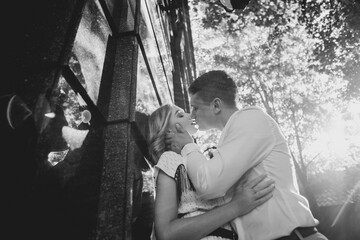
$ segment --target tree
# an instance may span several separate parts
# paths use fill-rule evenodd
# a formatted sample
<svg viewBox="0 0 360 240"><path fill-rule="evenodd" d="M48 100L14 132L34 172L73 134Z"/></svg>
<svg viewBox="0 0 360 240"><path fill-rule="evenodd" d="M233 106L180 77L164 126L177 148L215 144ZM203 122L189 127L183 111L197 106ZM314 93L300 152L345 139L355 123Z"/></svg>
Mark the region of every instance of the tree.
<svg viewBox="0 0 360 240"><path fill-rule="evenodd" d="M356 62L356 58L348 58L346 54L354 56L359 52L355 49L358 45L360 37L347 43L349 47L333 47L332 51L336 54L332 61L323 61L324 57L319 53L319 46L324 46L326 38L319 38L309 30L309 26L303 21L303 8L296 1L270 1L260 0L251 2L247 9L230 14L222 10L214 0L206 2L194 0L192 30L198 34L193 34L198 69L205 71L212 69L223 69L236 79L239 87L239 100L245 105L261 105L278 122L288 141L294 160L297 165L297 172L309 199L313 195L307 190L307 173L326 170L323 166L332 167L328 164L320 164L328 159L327 152L311 148L314 141L326 130L329 119L337 112L342 112L346 115L347 100L358 98L357 91L349 91L349 78L344 77L347 71L357 75L351 70ZM334 46L339 45L341 39L346 42L347 34L355 34L351 28L347 33L344 15L341 19L344 23L334 25L339 31L337 41L333 40ZM352 148L356 160L359 156L358 145L354 144ZM347 61L335 61L335 56L341 56ZM320 20L314 17L313 21ZM345 158L350 159L350 155ZM312 203L316 207L313 199Z"/></svg>
<svg viewBox="0 0 360 240"><path fill-rule="evenodd" d="M346 98L355 98L359 99L360 87L359 77L360 79L360 3L354 0L328 0L324 1L310 0L302 0L300 3L301 14L299 20L304 23L309 33L315 38L320 40L318 43L314 52L318 61L317 67L318 71L326 72L332 74L337 74L343 77L347 82L346 90L344 93Z"/></svg>

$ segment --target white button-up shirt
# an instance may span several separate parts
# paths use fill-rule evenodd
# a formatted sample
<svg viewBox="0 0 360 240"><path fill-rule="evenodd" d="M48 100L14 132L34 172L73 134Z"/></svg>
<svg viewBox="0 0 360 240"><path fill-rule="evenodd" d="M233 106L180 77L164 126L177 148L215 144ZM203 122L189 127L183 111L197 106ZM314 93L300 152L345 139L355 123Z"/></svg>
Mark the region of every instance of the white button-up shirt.
<svg viewBox="0 0 360 240"><path fill-rule="evenodd" d="M209 160L201 153L198 146L193 143L185 145L181 153L187 159L186 166L189 176L198 194L205 199L224 197L227 202L232 198L225 194L240 178L250 168L255 167L250 176L250 180L264 173L275 181L275 189L272 198L246 215L235 219L233 223L236 227L240 240L269 240L288 235L297 227L316 226L318 222L311 213L307 199L300 195L294 166L284 137L275 121L258 107L249 107L236 112L231 116L223 130L214 156Z"/></svg>

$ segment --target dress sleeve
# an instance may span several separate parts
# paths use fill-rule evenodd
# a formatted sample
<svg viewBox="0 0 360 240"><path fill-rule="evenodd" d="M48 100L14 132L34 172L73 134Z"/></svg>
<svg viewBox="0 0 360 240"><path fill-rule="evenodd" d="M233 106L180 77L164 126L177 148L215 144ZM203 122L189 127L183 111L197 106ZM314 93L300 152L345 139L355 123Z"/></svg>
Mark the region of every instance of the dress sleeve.
<svg viewBox="0 0 360 240"><path fill-rule="evenodd" d="M158 162L155 166L154 169L154 176L155 184L160 170L162 170L165 174L174 179L175 179L176 173L177 170L180 165L184 165L184 161L182 156L176 153L171 151L167 151L162 154Z"/></svg>

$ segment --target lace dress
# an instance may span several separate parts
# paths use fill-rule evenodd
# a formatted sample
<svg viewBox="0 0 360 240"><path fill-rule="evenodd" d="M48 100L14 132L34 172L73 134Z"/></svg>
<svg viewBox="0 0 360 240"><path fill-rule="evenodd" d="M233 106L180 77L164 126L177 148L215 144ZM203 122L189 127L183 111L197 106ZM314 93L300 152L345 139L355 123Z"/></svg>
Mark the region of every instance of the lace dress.
<svg viewBox="0 0 360 240"><path fill-rule="evenodd" d="M210 200L204 200L198 197L197 196L193 187L187 175L186 171L186 167L185 159L180 155L176 153L171 151L167 151L162 154L157 164L154 168L154 176L155 185L160 169L167 175L172 178L176 181L178 197L180 197L179 202L178 210L178 214L179 218L185 218L199 215L204 213L224 203L223 197L221 198ZM207 236L201 240L216 240L225 239L225 238L214 236ZM221 227L226 229L231 230L229 223ZM155 195L156 193L156 187L155 189Z"/></svg>

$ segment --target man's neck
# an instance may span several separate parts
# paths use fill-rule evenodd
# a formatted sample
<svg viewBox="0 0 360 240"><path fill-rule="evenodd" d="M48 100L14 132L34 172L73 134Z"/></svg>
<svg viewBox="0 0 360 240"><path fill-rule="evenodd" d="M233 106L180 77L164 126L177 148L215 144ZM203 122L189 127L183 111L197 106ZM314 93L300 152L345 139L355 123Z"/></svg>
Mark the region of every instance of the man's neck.
<svg viewBox="0 0 360 240"><path fill-rule="evenodd" d="M232 107L230 108L226 108L222 109L221 114L219 116L220 119L219 124L219 129L222 130L223 130L223 129L232 115L237 111L240 110L236 107Z"/></svg>

